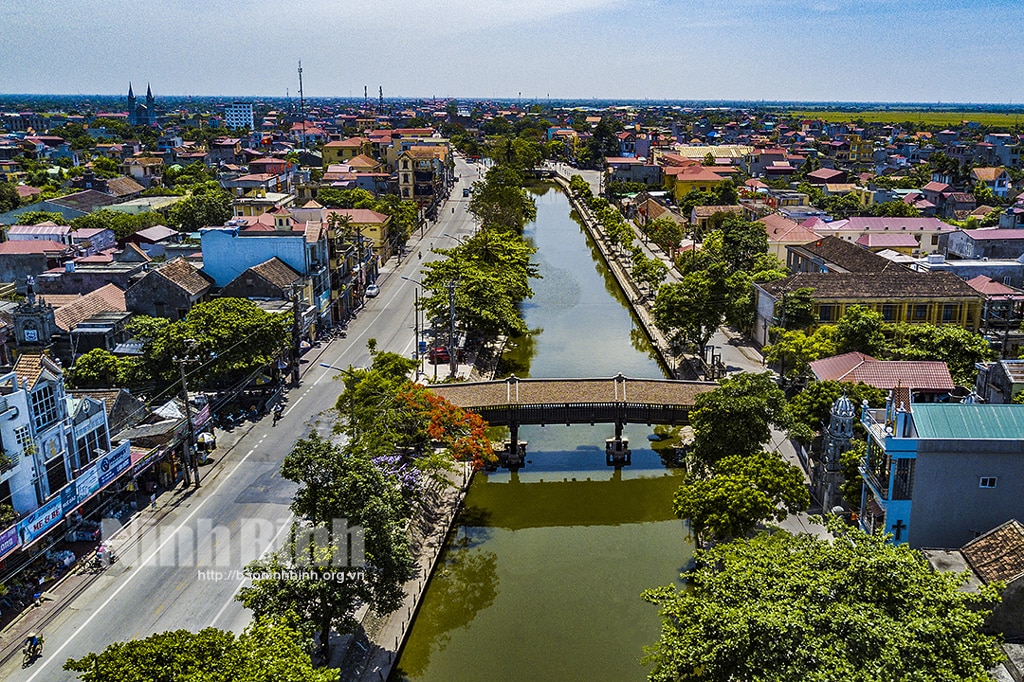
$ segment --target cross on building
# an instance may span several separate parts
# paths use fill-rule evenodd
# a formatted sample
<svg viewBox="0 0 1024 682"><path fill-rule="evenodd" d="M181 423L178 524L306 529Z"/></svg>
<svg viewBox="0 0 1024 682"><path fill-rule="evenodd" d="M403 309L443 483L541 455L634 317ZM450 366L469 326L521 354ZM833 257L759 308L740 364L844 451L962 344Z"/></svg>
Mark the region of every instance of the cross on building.
<svg viewBox="0 0 1024 682"><path fill-rule="evenodd" d="M891 526L891 528L894 532L894 540L898 543L901 539L902 533L907 527L900 518L896 523Z"/></svg>

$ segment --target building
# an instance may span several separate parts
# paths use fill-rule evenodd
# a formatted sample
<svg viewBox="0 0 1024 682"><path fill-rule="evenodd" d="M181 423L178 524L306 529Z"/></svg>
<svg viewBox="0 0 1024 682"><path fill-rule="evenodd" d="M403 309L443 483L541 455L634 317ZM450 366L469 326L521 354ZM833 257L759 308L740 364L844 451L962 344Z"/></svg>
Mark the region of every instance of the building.
<svg viewBox="0 0 1024 682"><path fill-rule="evenodd" d="M1017 259L1024 255L1024 229L1006 229L999 227L968 230L958 230L943 236L940 249L944 254L964 259Z"/></svg>
<svg viewBox="0 0 1024 682"><path fill-rule="evenodd" d="M369 209L323 209L323 220L328 221L333 214L347 221L348 227L356 233L360 239L368 240L372 245L373 251L379 262L383 263L396 251L397 247L396 241L398 236L391 231L391 216Z"/></svg>
<svg viewBox="0 0 1024 682"><path fill-rule="evenodd" d="M195 304L203 300L213 287L213 279L183 258L177 258L158 268L151 269L125 292L125 302L128 310L138 314L166 318L173 321L183 319Z"/></svg>
<svg viewBox="0 0 1024 682"><path fill-rule="evenodd" d="M129 125L136 126L148 126L152 127L158 125L159 118L155 103L155 99L151 91L151 87L147 84L147 92L145 98L145 103L139 103L133 92L132 86L130 82L127 98L127 121Z"/></svg>
<svg viewBox="0 0 1024 682"><path fill-rule="evenodd" d="M987 363L979 363L974 390L981 400L993 404L1010 404L1016 396L1024 390L1024 360L1016 359L1010 359Z"/></svg>
<svg viewBox="0 0 1024 682"><path fill-rule="evenodd" d="M869 533L879 529L892 534L895 543L908 543L913 547L958 547L1019 515L1024 491L1024 405L997 405L969 403L911 404L896 391L883 409L862 409L862 423L867 431L867 456L860 469L863 482L860 527Z"/></svg>
<svg viewBox="0 0 1024 682"><path fill-rule="evenodd" d="M690 191L697 191L704 192L709 191L726 181L727 178L706 167L696 165L694 166L669 166L663 167L663 181L665 189L669 191L678 204Z"/></svg>
<svg viewBox="0 0 1024 682"><path fill-rule="evenodd" d="M788 246L786 250L785 261L789 270L794 273L849 273L856 272L865 273L903 270L901 266L866 249L833 236L827 236L808 243Z"/></svg>
<svg viewBox="0 0 1024 682"><path fill-rule="evenodd" d="M235 129L246 128L250 130L254 129L254 120L252 103L248 102L236 102L226 105L224 113L224 118L225 126L230 129Z"/></svg>
<svg viewBox="0 0 1024 682"><path fill-rule="evenodd" d="M768 252L784 263L788 257L788 247L809 243L820 238L818 234L785 217L778 213L770 213L756 219L765 226L768 238Z"/></svg>
<svg viewBox="0 0 1024 682"><path fill-rule="evenodd" d="M917 243L912 255L917 256L935 252L941 252L940 237L955 232L956 228L934 217L851 217L847 219L828 222L814 217L803 225L823 236L835 236L847 241L854 242L866 235L877 234L906 233L912 235Z"/></svg>
<svg viewBox="0 0 1024 682"><path fill-rule="evenodd" d="M1001 167L976 167L970 170L970 179L973 184L982 184L993 192L998 197L1005 198L1012 187L1010 178L1006 169Z"/></svg>
<svg viewBox="0 0 1024 682"><path fill-rule="evenodd" d="M325 170L332 164L342 164L360 155L371 155L373 151L373 146L370 139L362 137L350 137L343 140L337 140L326 143L322 148L322 163Z"/></svg>
<svg viewBox="0 0 1024 682"><path fill-rule="evenodd" d="M750 334L760 344L767 343L767 330L776 324L783 296L802 288L813 289L814 315L820 324L833 323L841 318L849 307L859 305L880 312L886 322L954 324L976 332L981 329L984 297L962 280L948 273L934 273L926 275L900 269L884 272L818 273L798 273L784 279L766 283L755 283L755 324Z"/></svg>
<svg viewBox="0 0 1024 682"><path fill-rule="evenodd" d="M851 352L809 362L812 373L816 381L834 381L865 384L882 390L907 389L913 402L931 402L947 397L956 387L945 363L936 361L881 361L860 352Z"/></svg>
<svg viewBox="0 0 1024 682"><path fill-rule="evenodd" d="M224 297L246 298L252 300L289 300L294 292L304 287L303 277L279 258L275 257L263 263L248 268L221 290L220 295Z"/></svg>

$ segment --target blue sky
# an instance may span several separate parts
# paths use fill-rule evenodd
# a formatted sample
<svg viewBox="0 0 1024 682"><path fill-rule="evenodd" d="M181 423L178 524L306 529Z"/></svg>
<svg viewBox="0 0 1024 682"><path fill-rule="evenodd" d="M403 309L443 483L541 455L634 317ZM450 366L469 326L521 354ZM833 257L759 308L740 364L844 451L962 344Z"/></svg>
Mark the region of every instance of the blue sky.
<svg viewBox="0 0 1024 682"><path fill-rule="evenodd" d="M804 100L1022 103L1024 68L1018 28L1024 24L1024 3L1019 0L381 0L161 0L35 0L0 0L0 55L0 93L122 93L130 79L142 92L150 81L156 94L250 96L295 94L297 61L302 59L307 96L361 96L365 84L373 97L381 84L386 96L569 98Z"/></svg>

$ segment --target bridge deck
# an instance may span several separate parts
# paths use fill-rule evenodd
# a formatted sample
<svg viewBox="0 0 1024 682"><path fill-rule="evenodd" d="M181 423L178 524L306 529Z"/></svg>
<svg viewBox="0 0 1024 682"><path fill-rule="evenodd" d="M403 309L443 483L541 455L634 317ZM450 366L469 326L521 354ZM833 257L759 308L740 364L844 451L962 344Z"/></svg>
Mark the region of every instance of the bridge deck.
<svg viewBox="0 0 1024 682"><path fill-rule="evenodd" d="M560 379L519 379L515 377L499 381L439 385L431 387L433 391L459 406L478 412L493 425L508 424L514 422L521 424L611 422L638 422L676 424L687 423L687 414L699 394L717 388L717 383L667 380L631 379L621 376L610 378Z"/></svg>

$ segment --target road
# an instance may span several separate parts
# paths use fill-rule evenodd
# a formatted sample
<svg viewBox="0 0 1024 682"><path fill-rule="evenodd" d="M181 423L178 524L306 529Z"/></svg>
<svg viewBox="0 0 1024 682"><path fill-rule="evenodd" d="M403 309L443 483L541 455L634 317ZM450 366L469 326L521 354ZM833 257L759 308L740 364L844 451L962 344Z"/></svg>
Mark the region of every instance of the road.
<svg viewBox="0 0 1024 682"><path fill-rule="evenodd" d="M297 439L316 429L327 433L331 421L322 414L333 406L342 388L333 378L339 368L368 365L367 339L376 338L378 349L412 355L414 343L414 284L401 276L418 279L422 264L438 257L428 251L432 247L449 248L457 243L455 238L468 236L476 226L461 191L479 177L476 168L457 157L456 174L459 178L436 223L426 226L422 239L415 233L408 244L408 256L399 264L393 259L381 268L381 295L370 300L349 327L347 339L335 339L319 358L306 364L300 384L288 391L286 409L276 427L267 416L240 439L232 451L204 473L203 487L190 493L178 493L176 507L157 526L128 525L113 543L122 557L47 626L45 655L32 666L22 670L19 655L0 668L0 678L10 682L75 680L75 675L60 670L65 660L101 650L108 644L181 628L193 631L210 626L241 632L252 616L234 598L243 583L238 574L246 563L283 538L291 517L288 508L295 486L279 476L280 463ZM421 250L422 261L412 254Z"/></svg>

